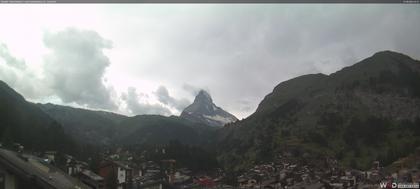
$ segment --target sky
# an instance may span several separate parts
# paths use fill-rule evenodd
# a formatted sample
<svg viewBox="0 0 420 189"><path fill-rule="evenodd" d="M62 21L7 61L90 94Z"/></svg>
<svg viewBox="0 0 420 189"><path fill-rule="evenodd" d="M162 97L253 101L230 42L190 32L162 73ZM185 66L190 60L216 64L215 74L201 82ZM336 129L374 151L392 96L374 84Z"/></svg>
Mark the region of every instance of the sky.
<svg viewBox="0 0 420 189"><path fill-rule="evenodd" d="M183 109L191 103L200 89L208 90L216 104L241 119L253 113L261 100L281 82L304 74L317 73L329 74L351 65L380 51L391 50L406 54L420 60L420 4L228 4L21 4L5 4L0 6L0 80L4 81L30 101L44 103L52 103L98 110L105 110L128 115L148 114L179 115Z"/></svg>

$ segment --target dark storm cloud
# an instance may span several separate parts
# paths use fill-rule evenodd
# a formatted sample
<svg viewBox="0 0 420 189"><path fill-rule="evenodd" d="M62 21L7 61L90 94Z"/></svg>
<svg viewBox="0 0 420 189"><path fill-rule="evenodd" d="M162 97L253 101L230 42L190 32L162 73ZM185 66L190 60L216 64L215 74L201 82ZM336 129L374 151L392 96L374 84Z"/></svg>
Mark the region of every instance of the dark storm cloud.
<svg viewBox="0 0 420 189"><path fill-rule="evenodd" d="M181 112L186 107L191 103L190 101L184 98L180 99L177 99L171 96L170 95L166 87L164 86L160 86L154 93L158 99L161 103L169 106L172 107Z"/></svg>
<svg viewBox="0 0 420 189"><path fill-rule="evenodd" d="M182 85L182 89L190 94L190 95L195 96L201 91L199 90L204 90L208 92L209 93L211 93L211 90L205 85L203 85L200 87L188 84L189 83L185 83Z"/></svg>
<svg viewBox="0 0 420 189"><path fill-rule="evenodd" d="M109 66L110 62L106 55L103 54L103 49L111 48L111 42L102 38L99 34L93 31L80 30L72 28L54 33L46 33L44 37L44 44L52 51L45 60L44 70L48 84L57 96L65 103L75 103L92 108L97 108L113 110L117 108L112 98L113 93L113 89L105 85L104 80L105 69Z"/></svg>
<svg viewBox="0 0 420 189"><path fill-rule="evenodd" d="M142 102L140 99L146 95L139 93L138 94L135 88L132 87L128 88L127 93L123 93L121 99L125 102L127 110L132 114L134 115L149 114L170 115L171 111L167 108L159 104L151 104L147 102Z"/></svg>

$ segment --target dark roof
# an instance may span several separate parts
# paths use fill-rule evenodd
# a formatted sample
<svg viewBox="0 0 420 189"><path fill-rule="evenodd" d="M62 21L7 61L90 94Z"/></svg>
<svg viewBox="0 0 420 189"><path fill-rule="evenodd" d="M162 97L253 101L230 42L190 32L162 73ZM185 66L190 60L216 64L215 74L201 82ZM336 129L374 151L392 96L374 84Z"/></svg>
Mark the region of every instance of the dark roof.
<svg viewBox="0 0 420 189"><path fill-rule="evenodd" d="M100 168L109 166L110 165L116 165L116 166L127 170L131 170L131 169L128 165L123 162L119 161L106 160L102 162L100 166Z"/></svg>
<svg viewBox="0 0 420 189"><path fill-rule="evenodd" d="M89 170L83 170L81 173L86 176L93 180L97 181L101 181L105 179L104 178L96 174Z"/></svg>
<svg viewBox="0 0 420 189"><path fill-rule="evenodd" d="M163 188L174 189L175 189L175 187L167 182L162 180L157 180L159 181L154 181L143 184L138 187L142 188L154 186L161 184L165 187Z"/></svg>
<svg viewBox="0 0 420 189"><path fill-rule="evenodd" d="M30 155L26 154L19 154L15 152L8 150L4 149L0 149L0 164L17 176L25 181L32 182L37 185L43 188L50 189L88 189L88 187L79 181L73 178L55 167L45 163L42 159L35 156Z"/></svg>
<svg viewBox="0 0 420 189"><path fill-rule="evenodd" d="M114 163L118 165L118 166L127 170L128 170L132 169L125 163L120 161L114 161Z"/></svg>

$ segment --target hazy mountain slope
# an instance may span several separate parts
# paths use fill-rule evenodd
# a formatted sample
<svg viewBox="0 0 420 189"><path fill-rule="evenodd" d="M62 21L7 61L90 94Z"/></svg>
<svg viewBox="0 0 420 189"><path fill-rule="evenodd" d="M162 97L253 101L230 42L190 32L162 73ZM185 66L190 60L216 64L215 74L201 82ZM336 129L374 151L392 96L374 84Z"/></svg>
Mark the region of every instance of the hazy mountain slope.
<svg viewBox="0 0 420 189"><path fill-rule="evenodd" d="M25 146L25 149L30 150L56 150L68 152L72 152L75 148L73 141L65 134L61 125L54 120L33 104L27 102L24 98L5 83L0 80L0 141L6 146L10 146L14 143L20 143Z"/></svg>
<svg viewBox="0 0 420 189"><path fill-rule="evenodd" d="M197 94L193 103L184 109L180 116L181 117L194 122L206 124L212 126L220 127L228 123L237 121L237 118L231 114L225 111L221 108L215 105L210 95L206 91L202 90Z"/></svg>
<svg viewBox="0 0 420 189"><path fill-rule="evenodd" d="M168 117L156 115L139 115L125 120L120 124L121 134L118 139L119 143L128 144L164 144L176 140L184 144L201 145L207 144L211 142L211 137L214 133L215 129L211 128L206 125L198 124L179 117L174 116Z"/></svg>
<svg viewBox="0 0 420 189"><path fill-rule="evenodd" d="M166 143L172 140L177 140L186 144L208 144L212 139L211 137L214 133L215 129L204 124L192 122L182 118L174 116L169 117L154 115L140 115L131 117L102 111L95 111L51 104L37 104L40 108L63 125L65 131L76 139L80 143L96 145L109 145L114 144L118 145L151 144L161 144Z"/></svg>
<svg viewBox="0 0 420 189"><path fill-rule="evenodd" d="M38 104L36 105L53 118L63 125L65 131L79 142L83 143L87 143L96 145L109 144L112 139L116 137L118 130L118 124L123 120L127 118L126 116L108 112L100 111L95 111L65 106L56 105L48 103L49 104Z"/></svg>
<svg viewBox="0 0 420 189"><path fill-rule="evenodd" d="M286 151L290 151L297 155L306 152L337 157L345 165L361 168L366 168L374 159L378 159L385 163L389 163L420 145L420 62L398 53L387 51L376 53L376 54L352 66L348 67L328 76L320 74L306 75L283 82L274 88L273 92L265 97L253 115L224 129L219 132L219 146L222 146L220 158L227 166L233 169L239 169L253 164L253 162L270 161L277 154Z"/></svg>

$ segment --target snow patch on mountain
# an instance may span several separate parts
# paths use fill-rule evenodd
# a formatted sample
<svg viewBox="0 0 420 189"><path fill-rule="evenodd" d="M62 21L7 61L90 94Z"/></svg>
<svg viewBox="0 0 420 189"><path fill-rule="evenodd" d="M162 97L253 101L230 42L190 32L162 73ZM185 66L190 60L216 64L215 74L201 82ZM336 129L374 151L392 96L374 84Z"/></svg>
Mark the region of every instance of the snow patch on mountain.
<svg viewBox="0 0 420 189"><path fill-rule="evenodd" d="M238 119L236 119L232 117L224 117L220 115L208 116L210 115L203 115L205 118L219 122L226 124L232 122L236 121Z"/></svg>

